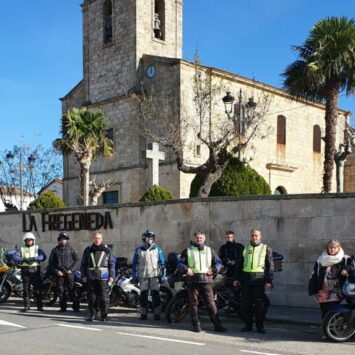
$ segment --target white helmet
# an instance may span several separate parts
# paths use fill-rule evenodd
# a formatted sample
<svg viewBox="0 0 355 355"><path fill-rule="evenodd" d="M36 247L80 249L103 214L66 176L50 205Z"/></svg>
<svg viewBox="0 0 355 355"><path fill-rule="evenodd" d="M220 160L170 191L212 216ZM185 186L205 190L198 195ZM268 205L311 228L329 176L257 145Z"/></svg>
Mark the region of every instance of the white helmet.
<svg viewBox="0 0 355 355"><path fill-rule="evenodd" d="M34 233L29 232L25 233L23 237L23 241L28 240L26 239L30 239L34 241L35 241L35 235L33 234Z"/></svg>

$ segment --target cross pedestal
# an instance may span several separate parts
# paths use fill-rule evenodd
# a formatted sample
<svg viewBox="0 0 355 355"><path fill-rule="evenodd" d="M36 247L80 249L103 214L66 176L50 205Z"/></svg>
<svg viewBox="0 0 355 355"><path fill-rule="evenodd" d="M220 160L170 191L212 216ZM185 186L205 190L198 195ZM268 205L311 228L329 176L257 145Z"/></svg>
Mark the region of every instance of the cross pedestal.
<svg viewBox="0 0 355 355"><path fill-rule="evenodd" d="M158 185L159 187L159 161L161 161L165 160L165 153L159 151L159 144L153 141L152 146L152 150L146 150L146 158L148 159L149 171L149 183L150 187L154 185Z"/></svg>

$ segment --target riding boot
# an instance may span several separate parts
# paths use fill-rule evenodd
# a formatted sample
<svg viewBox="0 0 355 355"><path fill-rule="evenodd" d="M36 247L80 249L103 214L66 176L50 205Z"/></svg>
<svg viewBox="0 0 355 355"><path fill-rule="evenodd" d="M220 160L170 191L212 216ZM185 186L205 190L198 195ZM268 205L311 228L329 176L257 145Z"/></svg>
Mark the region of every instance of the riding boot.
<svg viewBox="0 0 355 355"><path fill-rule="evenodd" d="M200 332L202 331L199 319L194 317L192 317L191 320L192 326L191 330L194 332Z"/></svg>
<svg viewBox="0 0 355 355"><path fill-rule="evenodd" d="M219 315L213 315L215 316L210 316L210 318L212 322L214 325L214 330L217 332L227 332L227 328L226 328L222 325L220 320L218 316Z"/></svg>

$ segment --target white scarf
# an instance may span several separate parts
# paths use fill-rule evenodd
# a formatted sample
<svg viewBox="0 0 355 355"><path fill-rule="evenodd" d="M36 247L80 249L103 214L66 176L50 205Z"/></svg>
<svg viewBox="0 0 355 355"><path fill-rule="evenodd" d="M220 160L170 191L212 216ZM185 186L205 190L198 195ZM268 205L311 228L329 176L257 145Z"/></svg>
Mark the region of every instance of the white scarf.
<svg viewBox="0 0 355 355"><path fill-rule="evenodd" d="M318 257L317 262L321 264L323 266L332 266L340 262L344 257L344 252L342 248L340 248L339 252L335 255L329 255L326 250Z"/></svg>

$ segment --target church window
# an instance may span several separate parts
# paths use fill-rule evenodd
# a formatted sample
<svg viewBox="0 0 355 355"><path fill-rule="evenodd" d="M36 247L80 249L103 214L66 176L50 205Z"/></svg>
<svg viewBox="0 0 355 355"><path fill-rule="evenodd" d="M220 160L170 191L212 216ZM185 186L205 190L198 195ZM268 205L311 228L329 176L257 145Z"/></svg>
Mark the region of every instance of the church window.
<svg viewBox="0 0 355 355"><path fill-rule="evenodd" d="M195 154L198 158L199 157L201 156L201 145L197 144L199 145L196 145L196 149Z"/></svg>
<svg viewBox="0 0 355 355"><path fill-rule="evenodd" d="M116 189L116 191L108 191L104 192L102 196L103 196L103 203L104 205L115 204L119 203L119 193Z"/></svg>
<svg viewBox="0 0 355 355"><path fill-rule="evenodd" d="M109 128L111 129L107 129L107 137L113 141L114 139L113 128Z"/></svg>
<svg viewBox="0 0 355 355"><path fill-rule="evenodd" d="M154 37L161 40L165 40L165 1L163 0L155 0L154 5L154 20L153 25Z"/></svg>
<svg viewBox="0 0 355 355"><path fill-rule="evenodd" d="M277 143L285 145L286 143L286 117L281 115L280 114L277 118Z"/></svg>
<svg viewBox="0 0 355 355"><path fill-rule="evenodd" d="M313 152L321 153L321 129L319 125L314 125L313 128Z"/></svg>
<svg viewBox="0 0 355 355"><path fill-rule="evenodd" d="M112 23L113 25L112 16L112 12L113 14L112 7L112 2L111 0L107 0L104 2L103 13L104 33L104 43L106 44L112 42L113 32Z"/></svg>

